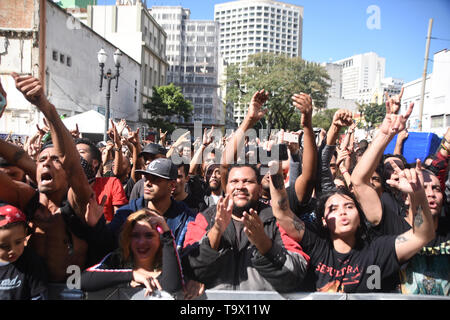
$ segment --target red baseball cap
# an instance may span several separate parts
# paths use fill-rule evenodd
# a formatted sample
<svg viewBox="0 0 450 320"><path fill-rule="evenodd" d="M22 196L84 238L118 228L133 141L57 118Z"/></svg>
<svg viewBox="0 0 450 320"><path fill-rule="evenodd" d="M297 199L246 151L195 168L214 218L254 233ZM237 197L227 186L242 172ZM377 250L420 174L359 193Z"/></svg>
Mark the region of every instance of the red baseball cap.
<svg viewBox="0 0 450 320"><path fill-rule="evenodd" d="M6 217L4 218L6 219L1 219L0 222L0 227L2 227L14 222L18 222L21 221L26 222L26 217L24 213L22 211L15 207L10 205L6 205L1 207L0 208L0 216Z"/></svg>

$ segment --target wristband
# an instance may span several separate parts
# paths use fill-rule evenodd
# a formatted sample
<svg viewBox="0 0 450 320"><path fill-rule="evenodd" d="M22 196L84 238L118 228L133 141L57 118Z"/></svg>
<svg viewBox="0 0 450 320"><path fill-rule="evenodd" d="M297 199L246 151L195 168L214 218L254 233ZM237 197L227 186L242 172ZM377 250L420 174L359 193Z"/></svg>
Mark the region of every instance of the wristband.
<svg viewBox="0 0 450 320"><path fill-rule="evenodd" d="M441 148L443 149L448 153L450 153L449 149L446 147L445 147L444 143L441 143Z"/></svg>

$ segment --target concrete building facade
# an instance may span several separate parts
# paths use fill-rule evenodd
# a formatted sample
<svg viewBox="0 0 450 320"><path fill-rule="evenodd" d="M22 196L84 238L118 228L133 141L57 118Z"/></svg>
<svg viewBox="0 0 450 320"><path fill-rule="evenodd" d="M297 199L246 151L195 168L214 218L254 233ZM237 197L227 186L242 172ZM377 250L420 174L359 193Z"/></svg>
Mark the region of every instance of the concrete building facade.
<svg viewBox="0 0 450 320"><path fill-rule="evenodd" d="M225 127L225 110L219 81L221 60L218 52L219 34L219 23L212 21L190 20L190 10L179 6L153 6L149 11L166 32L168 37L167 44L167 57L169 65L167 81L181 88L185 98L193 103L194 107L193 115L190 121L185 122L182 117L174 120L182 126L192 126L194 121L199 121L208 126Z"/></svg>
<svg viewBox="0 0 450 320"><path fill-rule="evenodd" d="M359 54L333 62L342 66L342 93L341 97L345 99L353 99L360 103L369 103L372 91L376 85L377 79L383 79L385 75L385 58L379 56L373 52Z"/></svg>
<svg viewBox="0 0 450 320"><path fill-rule="evenodd" d="M99 70L97 52L102 48L110 55L105 67L115 70L112 55L117 48L81 23L76 23L76 19L50 0L13 0L0 3L0 11L2 15L9 17L15 16L15 19L4 19L0 15L0 41L6 44L6 50L0 53L0 74L2 83L8 93L8 106L0 121L0 131L4 133L12 132L21 135L35 134L37 123L42 123L42 115L36 108L26 101L16 89L10 73L13 71L24 74L30 74L41 79L47 97L55 106L59 114L69 117L90 110L94 110L104 113L106 103L105 90L99 92ZM111 118L127 118L133 127L138 126L139 101L137 91L140 85L140 64L132 58L123 53L118 91L111 90ZM14 4L10 7L2 6L6 3ZM19 9L25 3L24 10ZM104 123L98 125L103 127Z"/></svg>
<svg viewBox="0 0 450 320"><path fill-rule="evenodd" d="M435 53L433 57L433 65L432 72L427 75L426 80L422 121L422 131L427 132L432 132L442 137L450 125L450 52L447 48ZM404 93L402 99L401 113L405 113L410 103L414 101L414 109L408 121L408 126L410 131L419 131L419 114L422 85L422 77L413 81L404 84Z"/></svg>
<svg viewBox="0 0 450 320"><path fill-rule="evenodd" d="M93 6L88 6L87 11L87 25L103 37L112 43L125 53L140 63L141 67L140 78L141 78L140 87L138 88L143 105L150 101L153 94L153 87L167 84L167 76L168 64L166 56L166 47L167 35L163 28L158 24L141 1L133 1L128 4ZM141 108L140 113L141 120L143 121L149 118L149 114L145 109Z"/></svg>
<svg viewBox="0 0 450 320"><path fill-rule="evenodd" d="M226 64L240 64L246 61L249 55L255 54L261 52L271 52L279 54L285 54L291 57L301 57L302 51L303 7L287 3L269 0L238 0L214 5L214 19L220 23L220 37L219 50ZM247 105L241 104L234 105L233 115L234 119L238 125L241 123L246 113Z"/></svg>

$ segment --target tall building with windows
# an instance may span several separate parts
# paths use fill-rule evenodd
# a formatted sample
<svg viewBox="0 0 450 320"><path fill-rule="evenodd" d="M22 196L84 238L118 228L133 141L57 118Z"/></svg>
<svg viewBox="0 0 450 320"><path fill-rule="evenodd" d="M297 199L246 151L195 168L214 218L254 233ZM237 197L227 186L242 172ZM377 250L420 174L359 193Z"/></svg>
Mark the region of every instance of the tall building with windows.
<svg viewBox="0 0 450 320"><path fill-rule="evenodd" d="M148 10L151 14L167 33L167 57L169 65L167 76L167 82L181 87L184 97L193 103L194 107L193 117L186 124L182 118L175 121L187 127L192 126L194 121L201 121L203 125L221 127L225 126L225 113L219 81L219 76L221 64L218 48L219 38L219 22L203 20L190 20L190 10L179 6L154 6Z"/></svg>
<svg viewBox="0 0 450 320"><path fill-rule="evenodd" d="M261 52L271 52L279 54L285 54L291 57L301 57L302 49L303 7L291 4L269 0L240 0L217 4L214 6L214 19L220 23L220 41L219 46L220 52L226 64L242 63L246 61L249 55L255 54ZM245 115L246 106L240 104L234 107L234 118L239 125Z"/></svg>
<svg viewBox="0 0 450 320"><path fill-rule="evenodd" d="M345 99L353 99L360 103L369 103L371 99L373 89L377 86L377 79L384 79L385 73L385 58L379 56L374 52L367 52L369 53L360 54L336 61L334 63L342 66L342 88L341 97Z"/></svg>

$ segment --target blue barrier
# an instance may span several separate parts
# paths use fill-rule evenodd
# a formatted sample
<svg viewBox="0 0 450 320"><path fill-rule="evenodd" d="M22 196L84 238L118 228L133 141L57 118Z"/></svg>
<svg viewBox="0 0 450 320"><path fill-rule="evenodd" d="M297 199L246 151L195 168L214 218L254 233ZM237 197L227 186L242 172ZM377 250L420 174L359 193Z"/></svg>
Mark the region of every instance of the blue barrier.
<svg viewBox="0 0 450 320"><path fill-rule="evenodd" d="M434 154L437 150L441 141L441 140L436 134L428 132L409 132L408 138L404 141L403 148L403 155L406 159L408 163L415 163L417 158L418 158L423 162L426 157L431 154ZM393 154L398 135L396 135L386 148L384 154Z"/></svg>

